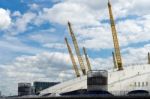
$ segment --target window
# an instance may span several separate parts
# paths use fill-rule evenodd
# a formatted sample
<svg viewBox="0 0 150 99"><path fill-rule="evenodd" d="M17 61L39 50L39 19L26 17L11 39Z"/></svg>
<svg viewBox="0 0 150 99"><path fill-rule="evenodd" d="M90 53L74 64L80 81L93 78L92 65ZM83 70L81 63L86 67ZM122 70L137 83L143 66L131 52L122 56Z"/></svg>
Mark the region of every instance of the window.
<svg viewBox="0 0 150 99"><path fill-rule="evenodd" d="M142 86L144 86L144 82L142 82Z"/></svg>
<svg viewBox="0 0 150 99"><path fill-rule="evenodd" d="M138 86L140 87L140 82L138 82Z"/></svg>
<svg viewBox="0 0 150 99"><path fill-rule="evenodd" d="M134 84L136 88L136 81Z"/></svg>
<svg viewBox="0 0 150 99"><path fill-rule="evenodd" d="M87 81L88 85L106 85L107 83L107 78L105 77L92 77L88 78L88 83Z"/></svg>
<svg viewBox="0 0 150 99"><path fill-rule="evenodd" d="M146 86L148 86L148 82L146 82Z"/></svg>

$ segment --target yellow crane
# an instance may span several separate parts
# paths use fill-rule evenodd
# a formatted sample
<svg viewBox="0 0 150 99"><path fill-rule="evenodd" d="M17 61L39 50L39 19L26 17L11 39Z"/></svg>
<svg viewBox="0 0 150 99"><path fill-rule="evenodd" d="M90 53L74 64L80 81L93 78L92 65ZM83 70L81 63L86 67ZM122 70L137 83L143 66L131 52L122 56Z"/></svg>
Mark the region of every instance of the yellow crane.
<svg viewBox="0 0 150 99"><path fill-rule="evenodd" d="M108 0L108 7L109 11L110 21L112 33L114 45L115 53L117 63L118 69L119 70L123 70L123 68L121 56L119 45L118 38L117 37L117 33L114 20L113 16L110 2Z"/></svg>
<svg viewBox="0 0 150 99"><path fill-rule="evenodd" d="M114 66L115 69L118 68L116 60L116 57L113 51L112 53Z"/></svg>
<svg viewBox="0 0 150 99"><path fill-rule="evenodd" d="M80 67L82 71L83 75L86 75L86 70L84 65L83 60L81 56L80 52L77 41L72 29L70 22L68 22L68 25L71 37L72 37L72 39L75 49L77 56L80 66Z"/></svg>
<svg viewBox="0 0 150 99"><path fill-rule="evenodd" d="M150 55L148 51L148 64L150 64Z"/></svg>
<svg viewBox="0 0 150 99"><path fill-rule="evenodd" d="M91 69L91 67L90 62L87 55L85 47L83 47L83 50L85 57L87 65L89 72Z"/></svg>
<svg viewBox="0 0 150 99"><path fill-rule="evenodd" d="M68 50L72 63L74 69L77 77L80 77L80 74L76 63L74 57L70 46L66 37L65 40Z"/></svg>

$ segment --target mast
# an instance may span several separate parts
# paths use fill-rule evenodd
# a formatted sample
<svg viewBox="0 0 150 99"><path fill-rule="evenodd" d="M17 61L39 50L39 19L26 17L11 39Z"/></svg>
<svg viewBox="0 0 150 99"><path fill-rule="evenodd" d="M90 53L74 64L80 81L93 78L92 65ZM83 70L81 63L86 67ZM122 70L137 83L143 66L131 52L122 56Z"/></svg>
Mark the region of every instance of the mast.
<svg viewBox="0 0 150 99"><path fill-rule="evenodd" d="M114 44L115 54L118 67L118 70L123 70L123 68L121 56L119 44L117 36L117 33L114 20L113 16L110 2L108 0L108 6L110 19L111 27L113 40Z"/></svg>
<svg viewBox="0 0 150 99"><path fill-rule="evenodd" d="M83 47L83 51L86 59L87 66L89 71L91 70L91 65L87 55L85 47Z"/></svg>
<svg viewBox="0 0 150 99"><path fill-rule="evenodd" d="M118 68L116 60L116 57L113 51L112 53L114 66L115 69Z"/></svg>
<svg viewBox="0 0 150 99"><path fill-rule="evenodd" d="M82 71L83 75L86 75L86 70L84 65L83 60L81 56L80 52L76 38L71 27L70 21L69 23L68 21L68 25L71 37L72 37L72 39L75 49L79 63Z"/></svg>
<svg viewBox="0 0 150 99"><path fill-rule="evenodd" d="M66 37L65 40L68 50L72 63L74 69L76 74L76 77L80 77L80 74L76 63L74 57L70 46Z"/></svg>
<svg viewBox="0 0 150 99"><path fill-rule="evenodd" d="M150 64L150 55L148 51L148 64Z"/></svg>

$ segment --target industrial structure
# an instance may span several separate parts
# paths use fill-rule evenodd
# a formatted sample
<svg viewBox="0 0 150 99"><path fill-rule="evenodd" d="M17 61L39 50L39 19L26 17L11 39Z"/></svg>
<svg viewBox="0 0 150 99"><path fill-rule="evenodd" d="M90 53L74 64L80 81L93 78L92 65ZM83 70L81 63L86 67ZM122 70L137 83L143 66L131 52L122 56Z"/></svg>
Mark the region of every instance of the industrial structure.
<svg viewBox="0 0 150 99"><path fill-rule="evenodd" d="M73 66L74 69L76 74L76 77L80 77L80 74L76 63L74 57L70 46L68 42L67 38L65 38L65 41L67 45L68 51L70 55L70 56Z"/></svg>
<svg viewBox="0 0 150 99"><path fill-rule="evenodd" d="M111 26L113 41L114 43L115 55L118 68L118 70L123 70L123 66L120 52L119 44L117 36L117 33L114 20L113 16L110 2L108 2L108 6L110 19Z"/></svg>
<svg viewBox="0 0 150 99"><path fill-rule="evenodd" d="M34 93L34 90L32 86L31 87L31 83L18 83L18 96L31 95Z"/></svg>
<svg viewBox="0 0 150 99"><path fill-rule="evenodd" d="M45 89L53 86L59 83L60 82L42 82L36 81L32 83L34 84L33 85L35 94L39 94L39 92Z"/></svg>
<svg viewBox="0 0 150 99"><path fill-rule="evenodd" d="M85 57L88 69L88 71L91 71L91 65L89 60L88 57L86 50L85 46L84 48L83 46L83 50Z"/></svg>
<svg viewBox="0 0 150 99"><path fill-rule="evenodd" d="M113 41L114 45L114 52L112 52L113 60L114 64L114 68L109 70L92 70L91 67L85 48L83 48L83 52L84 52L87 65L87 69L85 66L83 62L83 58L81 56L77 41L73 32L70 22L68 22L69 29L72 39L75 49L80 66L83 75L80 75L79 70L77 67L72 51L68 43L67 38L65 38L65 39L73 66L77 77L73 79L63 82L52 87L46 89L40 92L40 96L47 94L48 92L50 96L65 95L78 95L95 94L97 93L101 95L103 93L111 95L127 95L131 93L133 93L144 92L149 94L150 86L150 55L148 52L148 63L144 64L139 64L127 66L125 67L122 61L117 33L113 16L110 2L108 2L108 7L110 20L110 24L112 32Z"/></svg>
<svg viewBox="0 0 150 99"><path fill-rule="evenodd" d="M148 52L148 64L150 64L150 54Z"/></svg>
<svg viewBox="0 0 150 99"><path fill-rule="evenodd" d="M112 54L114 66L114 69L118 68L115 55L113 51Z"/></svg>
<svg viewBox="0 0 150 99"><path fill-rule="evenodd" d="M72 23L68 22L69 32L70 30L70 35L71 35L74 46L77 56L79 62L83 75L86 75L86 69L82 58L80 52L77 41L72 29L71 24Z"/></svg>
<svg viewBox="0 0 150 99"><path fill-rule="evenodd" d="M32 85L31 83L25 82L18 83L18 96L29 96L38 95L40 92L41 91L47 88L49 88L61 82L46 82L36 81L32 83L34 84Z"/></svg>

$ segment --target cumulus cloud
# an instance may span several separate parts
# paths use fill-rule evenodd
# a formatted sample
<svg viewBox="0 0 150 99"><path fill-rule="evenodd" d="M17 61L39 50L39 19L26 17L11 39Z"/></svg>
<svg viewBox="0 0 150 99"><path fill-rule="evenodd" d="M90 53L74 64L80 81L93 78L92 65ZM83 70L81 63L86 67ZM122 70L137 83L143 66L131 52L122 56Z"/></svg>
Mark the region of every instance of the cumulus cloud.
<svg viewBox="0 0 150 99"><path fill-rule="evenodd" d="M22 15L21 14L19 11L14 11L16 12L13 12L12 16L18 17Z"/></svg>
<svg viewBox="0 0 150 99"><path fill-rule="evenodd" d="M18 18L17 19L12 25L9 32L10 33L13 35L18 35L16 34L21 33L25 31L26 31L29 23L32 23L32 20L34 20L36 16L36 14L31 12L28 12L26 13L20 17Z"/></svg>
<svg viewBox="0 0 150 99"><path fill-rule="evenodd" d="M33 34L35 35L29 35L29 39L43 44L53 42L55 42L59 40L59 37L55 35L56 28L55 30L55 28L51 28L46 30L41 30L37 31L34 33Z"/></svg>
<svg viewBox="0 0 150 99"><path fill-rule="evenodd" d="M29 46L23 43L20 39L16 37L7 36L2 38L1 39L0 43L1 51L15 52L16 54L16 52L21 53L25 53L23 52L28 53L32 54L30 53L34 54L42 52L43 50L35 48L31 46Z"/></svg>
<svg viewBox="0 0 150 99"><path fill-rule="evenodd" d="M112 43L111 29L108 23L109 22L103 23L100 22L104 20L109 20L108 10L107 5L107 1L99 0L90 1L84 0L75 0L77 1L71 0L65 0L54 5L53 7L49 8L44 8L42 12L40 12L38 18L36 21L37 23L39 19L41 24L41 22L49 21L51 23L57 23L62 25L66 25L67 21L69 21L74 24L73 25L75 34L77 34L77 37L80 41L79 45L83 46L83 45L87 47L88 48L95 50L99 50L107 48L112 48L113 42ZM149 39L149 26L149 22L148 15L141 12L140 15L136 13L133 10L133 13L129 13L132 11L132 7L134 4L135 8L139 8L137 1L133 0L131 3L130 0L123 1L121 0L118 1L114 0L112 2L111 0L113 12L115 17L113 17L117 20L121 18L122 20L119 20L116 24L117 29L120 43L121 46L127 46L132 43L136 43L146 41L150 40ZM137 15L139 19L130 19L129 15ZM122 19L122 18L124 18L126 19ZM145 33L145 35L142 34Z"/></svg>
<svg viewBox="0 0 150 99"><path fill-rule="evenodd" d="M38 10L39 6L35 3L31 4L29 6L31 10Z"/></svg>
<svg viewBox="0 0 150 99"><path fill-rule="evenodd" d="M10 11L8 10L6 10L2 8L0 8L0 20L1 18L0 23L0 29L7 29L11 23Z"/></svg>
<svg viewBox="0 0 150 99"><path fill-rule="evenodd" d="M81 4L77 3L74 3L74 1L70 2L71 1L64 1L66 2L62 2L55 5L51 8L44 8L43 10L43 14L40 15L40 18L44 20L49 20L51 22L57 22L55 23L63 24L63 25L67 23L67 21L71 21L72 22L79 25L80 24L99 24L96 19L95 15L91 14L92 12L92 11L89 7L82 3Z"/></svg>
<svg viewBox="0 0 150 99"><path fill-rule="evenodd" d="M67 46L63 43L46 43L48 44L44 44L43 46L48 48L55 49L60 49L58 50L62 49L65 49L66 51L65 47L66 48L65 46Z"/></svg>
<svg viewBox="0 0 150 99"><path fill-rule="evenodd" d="M144 64L148 63L147 55L150 50L150 44L145 44L144 46L137 48L129 47L125 49L123 49L123 52L126 54L123 55L124 61L124 63L129 64L135 64L146 63Z"/></svg>
<svg viewBox="0 0 150 99"><path fill-rule="evenodd" d="M34 13L30 12L30 11L23 14L22 14L18 11L16 11L11 14L12 20L11 24L8 25L10 26L6 29L5 29L4 33L8 34L9 35L17 35L22 33L26 31L31 28L29 25L29 24L33 24L33 21L36 17L36 13ZM6 22L5 22L4 25L8 23ZM6 18L8 18L7 16ZM4 21L6 21L5 19Z"/></svg>

